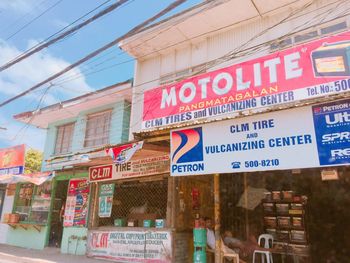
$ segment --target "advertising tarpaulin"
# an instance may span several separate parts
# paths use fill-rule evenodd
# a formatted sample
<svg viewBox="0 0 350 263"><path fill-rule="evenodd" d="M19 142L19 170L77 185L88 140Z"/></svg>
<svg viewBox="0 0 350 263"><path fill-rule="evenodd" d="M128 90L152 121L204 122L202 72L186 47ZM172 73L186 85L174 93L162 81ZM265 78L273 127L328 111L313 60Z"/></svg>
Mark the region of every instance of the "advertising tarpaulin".
<svg viewBox="0 0 350 263"><path fill-rule="evenodd" d="M168 263L172 262L172 232L163 230L155 231L146 230L132 231L114 230L116 231L90 231L88 237L87 256L92 257L111 260L121 262L133 262L156 263Z"/></svg>
<svg viewBox="0 0 350 263"><path fill-rule="evenodd" d="M121 164L106 165L91 167L89 169L89 181L103 181L121 179L125 179L129 178L138 177L148 176L167 173L169 172L170 162L169 155L158 156L145 158L131 161Z"/></svg>
<svg viewBox="0 0 350 263"><path fill-rule="evenodd" d="M55 176L54 172L37 172L39 173L23 174L14 175L12 174L8 174L0 176L0 183L6 184L10 184L22 182L29 182L38 185L40 185L45 182L50 180Z"/></svg>
<svg viewBox="0 0 350 263"><path fill-rule="evenodd" d="M349 31L338 35L325 38L241 63L189 78L175 84L158 87L144 92L142 129L151 129L205 118L233 116L239 112L256 109L269 108L277 105L350 91L350 48Z"/></svg>
<svg viewBox="0 0 350 263"><path fill-rule="evenodd" d="M115 185L114 183L110 184L101 184L99 190L99 214L98 212L99 217L103 218L104 217L110 217L111 215L112 210L113 198L114 193Z"/></svg>
<svg viewBox="0 0 350 263"><path fill-rule="evenodd" d="M63 224L65 227L72 226L86 226L86 219L88 212L88 207L89 187L88 180L85 178L82 179L72 179L69 181L67 198L65 207L64 220Z"/></svg>
<svg viewBox="0 0 350 263"><path fill-rule="evenodd" d="M116 147L114 147L106 149L106 154L112 157L114 163L121 164L129 161L135 153L136 151L141 149L143 145L143 141L141 141L139 142L131 143Z"/></svg>
<svg viewBox="0 0 350 263"><path fill-rule="evenodd" d="M25 145L17 145L19 146L9 147L11 148L0 149L0 177L3 175L10 174L15 175L24 173L25 154Z"/></svg>
<svg viewBox="0 0 350 263"><path fill-rule="evenodd" d="M211 123L197 127L175 130L171 132L171 175L175 176L220 173L226 173L305 168L320 167L339 165L348 165L350 161L350 99L313 106L309 106L269 113L232 120L223 121L219 123Z"/></svg>

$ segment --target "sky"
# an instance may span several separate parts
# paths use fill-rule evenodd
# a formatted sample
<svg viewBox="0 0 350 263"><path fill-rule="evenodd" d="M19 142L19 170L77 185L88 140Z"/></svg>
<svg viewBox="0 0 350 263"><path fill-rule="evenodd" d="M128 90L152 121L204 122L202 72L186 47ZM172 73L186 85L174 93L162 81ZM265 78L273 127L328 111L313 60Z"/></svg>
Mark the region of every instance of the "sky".
<svg viewBox="0 0 350 263"><path fill-rule="evenodd" d="M1 102L25 90L42 81L104 45L126 33L132 28L158 12L170 4L174 0L130 0L129 2L85 27L70 37L64 39L0 73L0 98ZM29 126L14 120L13 115L23 112L35 110L39 108L66 100L129 79L133 77L134 61L116 46L106 51L99 56L92 59L52 82L53 86L46 92L47 85L5 106L0 109L0 149L20 144L26 144L27 148L43 150L46 134L46 130ZM118 0L0 0L0 65L4 64L23 52L70 24L74 21L97 7L103 5L87 17L90 17ZM168 15L170 15L200 3L202 0L189 0ZM81 20L72 26L83 21Z"/></svg>

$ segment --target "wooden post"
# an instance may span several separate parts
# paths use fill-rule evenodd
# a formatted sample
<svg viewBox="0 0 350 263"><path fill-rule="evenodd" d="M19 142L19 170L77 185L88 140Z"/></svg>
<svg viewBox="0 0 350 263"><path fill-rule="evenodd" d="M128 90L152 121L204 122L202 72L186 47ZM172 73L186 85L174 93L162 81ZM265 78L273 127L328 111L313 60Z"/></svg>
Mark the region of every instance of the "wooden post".
<svg viewBox="0 0 350 263"><path fill-rule="evenodd" d="M168 178L168 191L167 202L166 221L166 226L168 227L175 228L176 216L175 209L176 207L175 202L176 198L175 195L176 193L175 178L170 176Z"/></svg>
<svg viewBox="0 0 350 263"><path fill-rule="evenodd" d="M219 174L214 174L214 205L215 229L214 227L215 233L215 263L220 263L221 246L220 225L220 185Z"/></svg>
<svg viewBox="0 0 350 263"><path fill-rule="evenodd" d="M247 173L245 173L243 174L244 178L244 193L245 217L246 233L246 237L248 240L249 236L249 232L250 232L249 226L249 222L248 205L248 190L247 177Z"/></svg>

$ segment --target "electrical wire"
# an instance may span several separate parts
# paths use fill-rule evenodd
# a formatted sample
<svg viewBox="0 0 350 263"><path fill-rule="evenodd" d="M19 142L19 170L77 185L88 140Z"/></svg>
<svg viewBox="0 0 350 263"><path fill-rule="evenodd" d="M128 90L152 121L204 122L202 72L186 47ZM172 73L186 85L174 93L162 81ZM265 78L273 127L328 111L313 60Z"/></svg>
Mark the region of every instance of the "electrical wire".
<svg viewBox="0 0 350 263"><path fill-rule="evenodd" d="M50 82L60 76L78 66L88 60L94 57L118 43L122 40L137 32L146 26L160 17L169 12L181 4L188 0L176 0L171 4L167 7L158 13L135 27L125 34L93 52L76 62L72 64L64 69L41 82L13 97L1 103L0 104L0 108L15 100L29 93L43 85ZM120 0L120 2L124 0Z"/></svg>
<svg viewBox="0 0 350 263"><path fill-rule="evenodd" d="M14 65L28 57L55 43L60 40L67 37L69 35L76 32L87 25L112 11L129 1L130 0L119 0L119 1L109 6L105 9L96 14L90 18L81 23L62 33L48 41L38 46L30 51L29 51L18 58L6 63L0 67L0 72ZM64 0L59 0L59 2L63 1Z"/></svg>
<svg viewBox="0 0 350 263"><path fill-rule="evenodd" d="M15 36L20 32L22 31L34 22L47 13L63 1L64 0L58 0L52 5L46 9L38 15L21 27L16 31L4 40L8 41Z"/></svg>

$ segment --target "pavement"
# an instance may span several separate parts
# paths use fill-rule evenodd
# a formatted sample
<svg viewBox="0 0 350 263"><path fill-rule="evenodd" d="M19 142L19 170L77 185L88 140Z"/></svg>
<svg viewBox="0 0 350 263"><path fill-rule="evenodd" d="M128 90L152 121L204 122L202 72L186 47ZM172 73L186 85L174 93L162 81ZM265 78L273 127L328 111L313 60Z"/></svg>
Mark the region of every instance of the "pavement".
<svg viewBox="0 0 350 263"><path fill-rule="evenodd" d="M0 263L108 263L108 261L103 260L99 260L88 258L85 256L80 256L61 254L59 248L46 248L43 250L38 250L21 248L7 245L0 244Z"/></svg>

